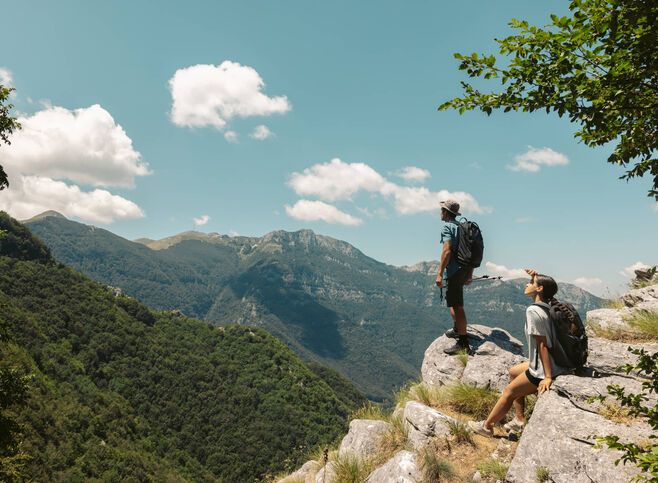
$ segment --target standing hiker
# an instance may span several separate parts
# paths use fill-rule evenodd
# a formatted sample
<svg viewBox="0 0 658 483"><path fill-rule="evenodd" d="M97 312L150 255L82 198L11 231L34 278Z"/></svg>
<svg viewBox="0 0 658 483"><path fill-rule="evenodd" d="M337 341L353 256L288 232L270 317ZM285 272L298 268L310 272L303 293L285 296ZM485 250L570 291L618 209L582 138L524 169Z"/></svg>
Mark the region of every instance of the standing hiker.
<svg viewBox="0 0 658 483"><path fill-rule="evenodd" d="M436 285L440 288L446 287L446 302L452 317L454 327L446 332L446 336L458 339L455 344L443 350L446 354L453 355L464 350L471 353L467 335L467 321L464 309L463 294L463 287L472 282L473 267L461 266L457 260L458 238L459 225L455 219L462 214L459 213L460 204L451 199L441 202L441 220L445 222L441 235L442 250L439 269L436 279Z"/></svg>

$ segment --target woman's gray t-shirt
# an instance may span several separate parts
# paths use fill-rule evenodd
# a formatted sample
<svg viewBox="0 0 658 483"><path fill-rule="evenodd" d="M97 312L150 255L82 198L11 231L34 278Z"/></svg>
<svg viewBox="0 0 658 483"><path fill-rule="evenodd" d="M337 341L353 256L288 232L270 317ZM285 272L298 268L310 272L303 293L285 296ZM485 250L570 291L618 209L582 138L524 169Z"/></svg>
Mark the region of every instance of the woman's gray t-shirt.
<svg viewBox="0 0 658 483"><path fill-rule="evenodd" d="M555 339L555 334L553 329L553 325L544 309L535 305L530 305L526 311L526 316L525 333L528 345L529 372L533 376L542 380L545 376L544 369L538 351L538 345L535 336L545 336L547 341L547 348L552 349ZM555 377L568 371L568 370L557 365L549 351L549 353L552 369L552 376ZM540 303L547 308L550 307L546 304Z"/></svg>

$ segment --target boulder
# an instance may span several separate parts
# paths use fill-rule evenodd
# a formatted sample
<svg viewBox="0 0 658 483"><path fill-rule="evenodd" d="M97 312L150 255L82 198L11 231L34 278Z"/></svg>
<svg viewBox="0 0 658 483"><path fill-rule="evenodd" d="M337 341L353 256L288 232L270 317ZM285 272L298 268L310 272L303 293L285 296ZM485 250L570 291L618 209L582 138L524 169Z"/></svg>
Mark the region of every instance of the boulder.
<svg viewBox="0 0 658 483"><path fill-rule="evenodd" d="M422 476L416 464L416 455L409 451L400 451L386 463L372 472L366 480L366 483L416 483L422 480Z"/></svg>
<svg viewBox="0 0 658 483"><path fill-rule="evenodd" d="M475 354L469 357L465 368L459 357L446 355L442 350L453 344L455 340L442 336L436 339L426 351L421 369L422 379L426 384L438 386L446 384L452 381L459 380L481 386L487 385L502 390L508 382L508 369L513 365L523 361L523 344L505 330L474 324L468 326L469 341Z"/></svg>
<svg viewBox="0 0 658 483"><path fill-rule="evenodd" d="M410 401L406 403L404 410L404 419L408 432L408 438L413 447L417 450L426 444L430 438L438 436L446 435L450 434L449 423L456 420L432 408L415 401Z"/></svg>
<svg viewBox="0 0 658 483"><path fill-rule="evenodd" d="M588 343L589 351L587 365L601 373L622 373L619 369L623 365L637 362L637 357L626 349L630 346L638 348L643 348L650 352L654 352L658 351L658 343L632 343L632 344L604 339L596 337L590 337Z"/></svg>
<svg viewBox="0 0 658 483"><path fill-rule="evenodd" d="M314 477L317 470L321 465L320 463L314 460L310 460L305 463L302 467L293 473L278 481L277 483L296 483L300 482L309 483L314 483L315 479Z"/></svg>
<svg viewBox="0 0 658 483"><path fill-rule="evenodd" d="M462 382L468 383L478 387L490 387L501 392L509 382L509 375L508 371L511 366L524 362L526 360L520 352L520 348L513 347L514 352L504 348L492 341L486 341L476 349L474 356L469 358L461 378Z"/></svg>
<svg viewBox="0 0 658 483"><path fill-rule="evenodd" d="M445 354L443 350L454 344L454 340L445 336L441 336L432 342L432 343L425 352L421 370L422 381L429 385L438 386L444 385L452 381L460 379L465 367L456 357Z"/></svg>
<svg viewBox="0 0 658 483"><path fill-rule="evenodd" d="M342 456L350 454L361 459L367 459L377 452L377 447L379 442L383 436L392 426L390 423L379 420L355 419L350 422L348 434L342 440L338 453Z"/></svg>
<svg viewBox="0 0 658 483"><path fill-rule="evenodd" d="M647 424L640 422L630 425L615 423L594 412L589 412L575 406L569 398L560 396L557 391L552 390L539 397L532 416L525 429L507 475L507 482L536 482L536 469L541 466L548 469L551 480L557 483L589 483L593 481L628 481L639 472L634 465L621 465L615 466L614 462L620 457L620 452L607 449L604 444L601 448L593 447L596 443L595 437L611 434L618 435L622 441L635 441L646 438L651 434L651 429Z"/></svg>
<svg viewBox="0 0 658 483"><path fill-rule="evenodd" d="M658 301L658 284L654 284L643 288L637 289L632 290L628 292L621 297L622 302L628 307L634 307L640 303L645 302Z"/></svg>
<svg viewBox="0 0 658 483"><path fill-rule="evenodd" d="M333 462L329 462L329 463L319 470L315 477L314 483L341 483L336 481L337 477Z"/></svg>
<svg viewBox="0 0 658 483"><path fill-rule="evenodd" d="M607 396L609 401L615 401L614 397L609 395L607 389L608 385L616 385L623 386L627 392L639 394L642 390L642 380L624 375L607 375L603 376L593 371L584 376L568 375L564 375L556 378L551 389L559 395L568 399L574 406L586 411L600 412L602 404L599 400L593 401L589 400L593 396ZM650 394L646 403L651 404L649 405L658 403L658 394Z"/></svg>
<svg viewBox="0 0 658 483"><path fill-rule="evenodd" d="M636 331L626 322L625 318L629 317L633 311L629 308L625 307L620 309L613 309L607 308L592 310L587 312L587 325L614 332L621 332L632 333Z"/></svg>

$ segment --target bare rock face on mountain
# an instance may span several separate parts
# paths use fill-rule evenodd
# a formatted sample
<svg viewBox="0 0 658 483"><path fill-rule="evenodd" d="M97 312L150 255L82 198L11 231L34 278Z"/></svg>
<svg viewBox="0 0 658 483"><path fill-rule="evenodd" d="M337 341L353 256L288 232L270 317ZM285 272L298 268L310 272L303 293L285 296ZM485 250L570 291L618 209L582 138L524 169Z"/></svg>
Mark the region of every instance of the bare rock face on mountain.
<svg viewBox="0 0 658 483"><path fill-rule="evenodd" d="M421 475L416 463L416 454L407 450L399 452L385 464L370 474L365 483L416 483L422 480Z"/></svg>
<svg viewBox="0 0 658 483"><path fill-rule="evenodd" d="M436 339L426 351L421 370L422 380L429 385L440 386L458 380L480 387L490 387L501 391L508 383L508 368L523 361L523 344L504 330L475 324L468 326L469 341L474 352L473 356L469 357L465 366L462 358L445 354L443 350L453 344L455 340L442 336Z"/></svg>

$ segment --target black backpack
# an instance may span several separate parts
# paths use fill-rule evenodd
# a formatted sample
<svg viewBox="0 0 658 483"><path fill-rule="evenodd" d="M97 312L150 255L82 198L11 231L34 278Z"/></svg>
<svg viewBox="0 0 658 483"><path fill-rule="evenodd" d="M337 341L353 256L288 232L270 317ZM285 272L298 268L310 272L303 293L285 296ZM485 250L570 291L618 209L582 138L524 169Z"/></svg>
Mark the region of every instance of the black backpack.
<svg viewBox="0 0 658 483"><path fill-rule="evenodd" d="M476 268L480 266L483 258L484 245L481 231L477 223L470 221L463 217L461 222L454 221L458 226L457 241L457 249L453 256L455 256L459 265L463 267Z"/></svg>
<svg viewBox="0 0 658 483"><path fill-rule="evenodd" d="M588 351L588 338L585 331L585 327L577 311L572 304L559 302L553 298L548 309L545 305L535 304L543 309L547 313L555 331L555 340L550 352L556 364L562 367L574 369L581 369L587 361Z"/></svg>

